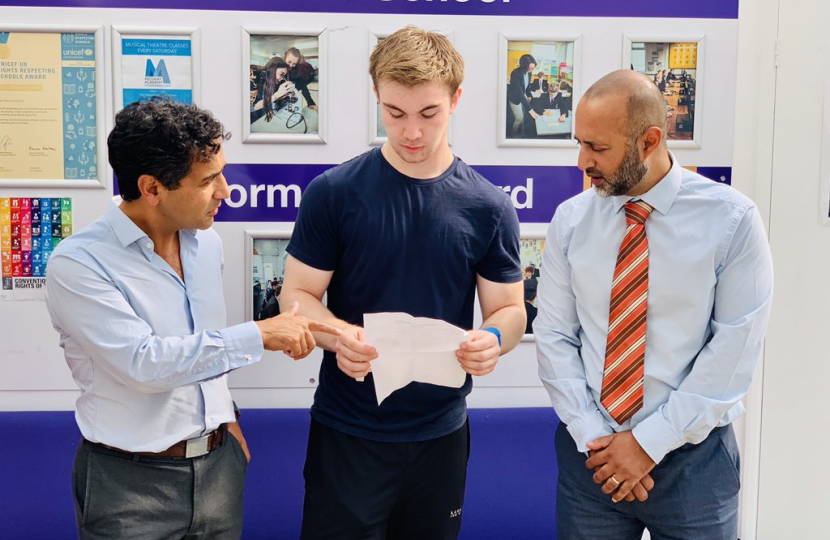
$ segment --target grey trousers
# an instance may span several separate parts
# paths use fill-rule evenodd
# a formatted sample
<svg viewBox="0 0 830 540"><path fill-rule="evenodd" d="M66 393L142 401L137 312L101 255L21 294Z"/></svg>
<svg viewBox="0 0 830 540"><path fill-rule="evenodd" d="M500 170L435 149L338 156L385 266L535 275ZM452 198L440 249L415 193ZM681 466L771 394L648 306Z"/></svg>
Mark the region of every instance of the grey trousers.
<svg viewBox="0 0 830 540"><path fill-rule="evenodd" d="M156 458L134 457L106 449L82 440L77 449L72 477L72 482L79 536L81 540L146 540L195 539L238 540L242 535L243 493L247 462L243 451L236 438L226 432L221 447L206 455L195 458Z"/></svg>

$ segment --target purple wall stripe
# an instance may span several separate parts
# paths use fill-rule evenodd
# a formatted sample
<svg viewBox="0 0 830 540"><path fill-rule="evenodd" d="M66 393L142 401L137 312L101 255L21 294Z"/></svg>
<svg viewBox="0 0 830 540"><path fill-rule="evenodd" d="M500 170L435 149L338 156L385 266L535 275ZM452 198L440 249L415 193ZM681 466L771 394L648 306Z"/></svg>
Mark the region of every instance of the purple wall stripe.
<svg viewBox="0 0 830 540"><path fill-rule="evenodd" d="M0 6L94 8L185 9L252 11L358 13L429 15L525 16L578 17L638 17L663 18L737 19L739 0L699 0L684 2L665 0L594 0L590 2L563 2L551 0L236 0L232 2L224 0L0 0Z"/></svg>

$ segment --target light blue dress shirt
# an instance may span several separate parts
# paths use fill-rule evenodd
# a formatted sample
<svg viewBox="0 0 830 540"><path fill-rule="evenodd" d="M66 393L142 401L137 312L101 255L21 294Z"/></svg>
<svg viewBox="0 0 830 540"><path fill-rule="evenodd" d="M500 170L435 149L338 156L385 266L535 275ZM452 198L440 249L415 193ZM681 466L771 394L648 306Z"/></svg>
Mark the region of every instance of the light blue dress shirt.
<svg viewBox="0 0 830 540"><path fill-rule="evenodd" d="M236 421L227 382L227 371L260 361L263 351L262 337L255 323L250 322L226 328L226 314L222 286L223 255L220 237L212 230L180 230L180 255L185 281L156 253L149 237L115 205L88 227L59 243L47 266L46 299L53 326L58 332L67 363L82 393L76 404L76 420L85 439L130 451L161 451L180 441L201 436L226 422Z"/></svg>
<svg viewBox="0 0 830 540"><path fill-rule="evenodd" d="M631 430L637 441L657 464L669 452L687 443L701 443L715 427L729 424L746 411L740 401L748 391L760 354L768 320L773 286L772 260L762 221L753 202L735 190L681 168L673 156L671 172L640 198L655 208L645 225L649 248L649 276L643 408L621 426L614 421L600 403L607 336L612 278L626 223L623 205L633 198L626 196L602 198L592 188L563 203L556 211L547 236L538 291L539 309L534 324L540 378L548 391L556 413L567 426L580 451L586 451L588 442L611 433Z"/></svg>

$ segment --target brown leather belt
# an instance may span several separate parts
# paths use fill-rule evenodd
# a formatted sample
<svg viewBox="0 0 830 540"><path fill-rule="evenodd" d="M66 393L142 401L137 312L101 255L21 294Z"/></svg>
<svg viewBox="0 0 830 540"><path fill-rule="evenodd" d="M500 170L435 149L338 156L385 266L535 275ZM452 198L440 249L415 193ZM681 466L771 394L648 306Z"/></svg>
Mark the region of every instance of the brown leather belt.
<svg viewBox="0 0 830 540"><path fill-rule="evenodd" d="M225 423L218 428L203 437L181 441L161 452L132 452L113 447L100 443L89 442L94 445L102 447L108 450L131 456L137 456L153 458L189 458L198 457L209 453L220 447L223 440L225 428Z"/></svg>

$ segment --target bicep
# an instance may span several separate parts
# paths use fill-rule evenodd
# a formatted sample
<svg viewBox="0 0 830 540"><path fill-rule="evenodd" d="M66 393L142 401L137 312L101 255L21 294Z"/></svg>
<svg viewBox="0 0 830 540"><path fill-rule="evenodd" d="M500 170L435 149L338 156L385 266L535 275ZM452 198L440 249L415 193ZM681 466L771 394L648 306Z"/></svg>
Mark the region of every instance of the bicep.
<svg viewBox="0 0 830 540"><path fill-rule="evenodd" d="M295 291L300 291L310 294L321 301L331 281L333 271L326 271L315 268L300 261L293 256L289 255L287 260L284 281L284 288L286 292Z"/></svg>
<svg viewBox="0 0 830 540"><path fill-rule="evenodd" d="M522 307L523 297L523 282L519 281L512 283L501 283L488 280L477 274L477 286L482 315L485 320L495 312L505 307L514 306Z"/></svg>

